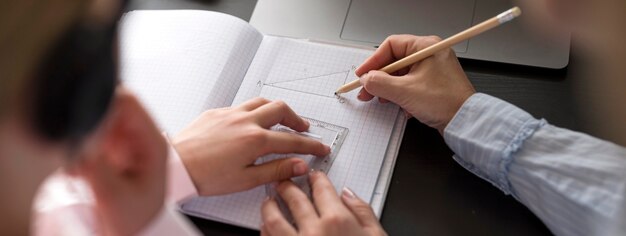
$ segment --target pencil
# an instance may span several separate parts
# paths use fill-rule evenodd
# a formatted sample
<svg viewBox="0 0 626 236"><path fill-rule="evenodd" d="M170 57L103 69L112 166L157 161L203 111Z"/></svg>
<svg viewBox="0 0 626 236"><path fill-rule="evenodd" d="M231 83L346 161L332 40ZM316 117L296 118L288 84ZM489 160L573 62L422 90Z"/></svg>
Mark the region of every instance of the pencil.
<svg viewBox="0 0 626 236"><path fill-rule="evenodd" d="M437 52L469 39L482 33L514 19L520 15L521 15L521 11L519 7L514 7L498 15L448 38L417 52L414 53L404 58L386 66L380 70L389 74L393 73L417 62L431 56ZM346 93L360 87L361 85L358 79L348 83L337 89L336 94Z"/></svg>

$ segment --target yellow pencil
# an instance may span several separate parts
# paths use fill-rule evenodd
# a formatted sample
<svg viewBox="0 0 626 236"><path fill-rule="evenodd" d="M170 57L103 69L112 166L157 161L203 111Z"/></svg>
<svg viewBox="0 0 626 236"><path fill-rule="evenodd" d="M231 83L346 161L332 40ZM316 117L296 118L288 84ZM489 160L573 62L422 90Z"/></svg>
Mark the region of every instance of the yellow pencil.
<svg viewBox="0 0 626 236"><path fill-rule="evenodd" d="M521 11L519 7L515 7L496 16L470 28L424 49L414 53L404 58L386 66L380 70L389 74L393 73L403 68L413 64L430 56L443 49L451 47L456 44L471 38L511 20L521 15ZM349 92L361 86L359 80L357 79L340 87L334 94L339 94Z"/></svg>

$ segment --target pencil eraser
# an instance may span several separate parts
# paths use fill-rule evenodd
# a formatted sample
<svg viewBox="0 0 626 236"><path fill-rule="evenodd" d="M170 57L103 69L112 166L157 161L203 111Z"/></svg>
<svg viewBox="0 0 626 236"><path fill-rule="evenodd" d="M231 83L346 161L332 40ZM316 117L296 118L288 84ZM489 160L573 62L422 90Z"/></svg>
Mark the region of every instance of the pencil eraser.
<svg viewBox="0 0 626 236"><path fill-rule="evenodd" d="M516 6L516 8L515 6L512 10L512 14L516 17L520 16L522 13L521 9L520 8Z"/></svg>
<svg viewBox="0 0 626 236"><path fill-rule="evenodd" d="M521 9L518 7L514 7L502 13L497 16L498 20L501 24L512 20L521 15Z"/></svg>

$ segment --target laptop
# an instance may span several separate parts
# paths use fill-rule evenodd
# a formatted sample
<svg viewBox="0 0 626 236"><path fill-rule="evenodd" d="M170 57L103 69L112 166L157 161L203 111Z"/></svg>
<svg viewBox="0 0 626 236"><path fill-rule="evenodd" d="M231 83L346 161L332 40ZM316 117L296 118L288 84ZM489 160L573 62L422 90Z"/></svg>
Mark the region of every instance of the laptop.
<svg viewBox="0 0 626 236"><path fill-rule="evenodd" d="M369 46L377 46L390 34L436 35L446 38L494 16L514 6L510 0L259 0L251 18L250 23L265 34L316 40L342 44ZM570 35L565 33L545 37L523 25L519 19L454 46L457 57L554 69L561 69L569 64Z"/></svg>

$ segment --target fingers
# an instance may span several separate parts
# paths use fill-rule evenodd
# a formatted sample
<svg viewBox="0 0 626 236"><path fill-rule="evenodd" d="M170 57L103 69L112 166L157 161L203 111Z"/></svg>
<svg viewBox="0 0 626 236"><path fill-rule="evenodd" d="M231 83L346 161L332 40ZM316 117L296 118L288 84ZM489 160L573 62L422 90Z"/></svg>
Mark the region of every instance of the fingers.
<svg viewBox="0 0 626 236"><path fill-rule="evenodd" d="M280 123L296 131L301 132L308 130L309 126L309 123L296 114L287 104L282 101L274 101L264 105L253 111L254 115L261 126L265 128L270 128L270 127Z"/></svg>
<svg viewBox="0 0 626 236"><path fill-rule="evenodd" d="M361 101L369 101L373 99L375 97L369 93L363 88L361 88L357 96L357 98Z"/></svg>
<svg viewBox="0 0 626 236"><path fill-rule="evenodd" d="M246 111L251 111L256 109L266 104L271 102L270 100L260 97L256 97L256 98L248 100L237 107L239 109Z"/></svg>
<svg viewBox="0 0 626 236"><path fill-rule="evenodd" d="M318 219L318 215L316 211L311 202L304 192L290 181L284 181L277 186L277 191L283 200L287 205L292 215L295 220L297 225L302 226L311 225Z"/></svg>
<svg viewBox="0 0 626 236"><path fill-rule="evenodd" d="M268 236L270 235L266 232L268 231L266 230L264 225L261 225L260 228L260 235L263 236Z"/></svg>
<svg viewBox="0 0 626 236"><path fill-rule="evenodd" d="M358 100L366 102L372 100L375 96L368 93L366 89L361 88L357 96ZM382 98L379 97L378 99L380 103L389 103L389 100Z"/></svg>
<svg viewBox="0 0 626 236"><path fill-rule="evenodd" d="M373 97L378 96L381 103L393 102L398 103L398 98L402 97L398 93L403 86L403 77L393 76L378 70L398 60L439 42L441 39L435 36L422 37L410 35L392 35L387 38L380 46L376 52L365 61L355 72L364 88L359 93L357 98L362 101L370 101ZM409 68L402 68L401 70L391 74L396 75L406 75L410 70ZM414 65L411 70L416 68Z"/></svg>
<svg viewBox="0 0 626 236"><path fill-rule="evenodd" d="M313 171L310 176L310 180L312 188L313 199L319 211L320 215L330 214L339 212L343 209L345 209L338 196L334 187L326 175L318 171Z"/></svg>
<svg viewBox="0 0 626 236"><path fill-rule="evenodd" d="M360 67L355 70L355 74L360 77L362 75L372 70L378 70L389 64L427 47L442 40L435 36L431 36L423 37L411 35L391 35L382 43L372 56L369 57Z"/></svg>
<svg viewBox="0 0 626 236"><path fill-rule="evenodd" d="M402 96L398 93L403 87L403 78L401 77L392 76L384 72L380 71L371 71L360 77L360 81L366 91L371 95L381 97L385 99L393 102L397 102L398 98ZM371 99L368 95L364 95L361 97Z"/></svg>
<svg viewBox="0 0 626 236"><path fill-rule="evenodd" d="M372 70L378 70L387 65L405 56L405 51L407 40L404 39L407 37L412 37L407 35L392 35L385 39L381 44L377 50L360 66L355 70L355 74L360 77L362 75Z"/></svg>
<svg viewBox="0 0 626 236"><path fill-rule="evenodd" d="M356 196L351 190L346 187L344 187L342 191L341 199L347 207L356 217L362 226L379 226L379 222L369 204L368 204Z"/></svg>
<svg viewBox="0 0 626 236"><path fill-rule="evenodd" d="M297 176L305 175L309 170L308 166L305 161L299 158L282 158L258 165L248 167L249 175L254 180L250 183L256 183L256 185L264 184L277 181L284 180Z"/></svg>
<svg viewBox="0 0 626 236"><path fill-rule="evenodd" d="M276 202L271 199L266 199L262 205L261 212L263 223L262 231L267 235L296 235L296 231L291 224L289 224L282 214Z"/></svg>
<svg viewBox="0 0 626 236"><path fill-rule="evenodd" d="M268 134L266 145L269 148L263 154L273 153L290 154L288 153L307 154L311 154L320 157L324 157L330 153L330 147L323 144L315 139L295 134L283 132L271 131Z"/></svg>

